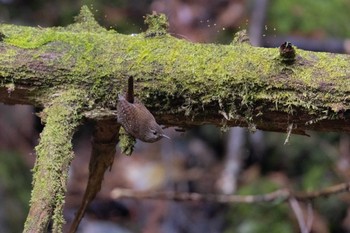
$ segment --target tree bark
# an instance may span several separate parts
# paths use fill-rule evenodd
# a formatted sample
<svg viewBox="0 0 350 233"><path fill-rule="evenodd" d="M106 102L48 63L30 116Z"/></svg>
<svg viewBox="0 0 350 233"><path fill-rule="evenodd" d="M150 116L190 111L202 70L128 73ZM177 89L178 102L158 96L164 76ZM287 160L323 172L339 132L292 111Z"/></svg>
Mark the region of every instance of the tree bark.
<svg viewBox="0 0 350 233"><path fill-rule="evenodd" d="M84 215L86 209L90 203L95 197L99 191L100 191L105 171L112 167L116 150L116 143L118 140L118 133L120 125L113 121L98 121L100 122L95 122L93 135L92 136L92 148L89 167L89 177L86 189L80 206L71 225L69 232L73 233L77 231L79 224Z"/></svg>

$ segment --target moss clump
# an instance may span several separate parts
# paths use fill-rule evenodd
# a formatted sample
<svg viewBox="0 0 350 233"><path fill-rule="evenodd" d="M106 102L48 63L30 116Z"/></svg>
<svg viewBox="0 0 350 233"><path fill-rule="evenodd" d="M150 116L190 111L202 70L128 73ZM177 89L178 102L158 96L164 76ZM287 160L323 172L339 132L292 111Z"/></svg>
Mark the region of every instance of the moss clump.
<svg viewBox="0 0 350 233"><path fill-rule="evenodd" d="M119 146L120 148L122 153L129 156L130 155L132 154L134 147L136 143L136 139L126 132L123 127L121 127L119 133Z"/></svg>
<svg viewBox="0 0 350 233"><path fill-rule="evenodd" d="M245 43L250 44L250 41L246 30L242 30L235 33L233 41L230 43L234 45L240 45L238 44Z"/></svg>
<svg viewBox="0 0 350 233"><path fill-rule="evenodd" d="M99 25L97 21L95 19L93 15L87 6L83 5L81 9L79 15L74 18L75 22L74 24L68 26L67 29L72 31L81 32L86 32L86 31L98 33L107 32L107 30Z"/></svg>

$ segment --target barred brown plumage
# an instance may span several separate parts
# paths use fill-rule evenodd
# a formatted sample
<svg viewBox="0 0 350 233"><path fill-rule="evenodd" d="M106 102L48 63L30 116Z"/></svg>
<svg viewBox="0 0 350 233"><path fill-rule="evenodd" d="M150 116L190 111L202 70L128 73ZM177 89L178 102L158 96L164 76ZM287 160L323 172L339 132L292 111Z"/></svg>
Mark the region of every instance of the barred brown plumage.
<svg viewBox="0 0 350 233"><path fill-rule="evenodd" d="M128 87L127 98L132 99L133 102L129 102L124 96L120 95L118 96L117 113L117 117L118 121L129 134L138 139L145 142L155 142L159 140L164 137L169 138L168 136L164 134L163 130L157 123L154 117L144 105L133 96L133 94L130 98L130 93L133 93L133 77L129 77L129 83Z"/></svg>

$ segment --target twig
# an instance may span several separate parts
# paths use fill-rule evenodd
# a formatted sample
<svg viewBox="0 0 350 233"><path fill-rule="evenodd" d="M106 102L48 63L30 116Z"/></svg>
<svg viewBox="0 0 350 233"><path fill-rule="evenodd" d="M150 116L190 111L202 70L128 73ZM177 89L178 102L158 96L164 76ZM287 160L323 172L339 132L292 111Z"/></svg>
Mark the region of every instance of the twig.
<svg viewBox="0 0 350 233"><path fill-rule="evenodd" d="M288 201L292 198L299 201L308 201L316 198L329 196L344 192L349 192L350 186L350 182L348 183L342 183L337 185L331 186L321 190L312 192L302 192L294 193L287 189L280 189L273 192L259 195L233 195L211 194L188 193L184 193L169 191L136 191L128 189L114 189L111 193L111 197L114 199L124 198L147 199L157 199L179 201L202 201L207 202L230 203L248 203L269 202L278 201L283 202Z"/></svg>
<svg viewBox="0 0 350 233"><path fill-rule="evenodd" d="M297 219L299 225L300 231L302 233L309 233L310 231L308 227L309 220L309 216L306 216L307 218L306 222L304 216L304 215L299 203L295 198L290 198L289 202L292 209Z"/></svg>
<svg viewBox="0 0 350 233"><path fill-rule="evenodd" d="M311 232L313 221L313 210L311 202L308 202L307 205L307 219L306 226L308 230L308 232Z"/></svg>
<svg viewBox="0 0 350 233"><path fill-rule="evenodd" d="M284 142L284 144L285 146L288 142L289 144L289 138L290 140L291 133L293 129L293 123L289 124L289 125L287 129L287 136Z"/></svg>

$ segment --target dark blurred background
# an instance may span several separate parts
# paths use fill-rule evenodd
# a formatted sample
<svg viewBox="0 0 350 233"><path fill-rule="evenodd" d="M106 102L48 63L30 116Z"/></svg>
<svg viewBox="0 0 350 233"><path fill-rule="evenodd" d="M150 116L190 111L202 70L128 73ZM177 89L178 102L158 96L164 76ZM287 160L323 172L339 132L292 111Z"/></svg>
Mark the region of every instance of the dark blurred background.
<svg viewBox="0 0 350 233"><path fill-rule="evenodd" d="M181 133L166 129L172 140L163 140L153 144L137 143L135 152L130 158L117 152L113 168L110 172L106 172L102 189L95 201L91 204L80 226L80 233L125 233L129 232L162 233L233 232L244 233L267 232L299 232L299 224L289 203L249 204L226 205L213 203L200 203L122 199L113 201L109 195L114 188L129 188L135 190L169 190L187 192L235 194L259 194L286 187L295 190L309 191L348 181L350 174L350 138L347 134L310 132L311 137L292 135L288 144L284 145L286 134L257 131L253 134L242 128L222 129L211 126L203 126ZM170 22L170 32L173 36L194 42L223 44L229 43L234 33L247 28L253 46L276 47L287 40L302 49L343 53L349 53L350 49L350 0L319 1L309 0L286 1L282 0L153 0L142 1L130 0L86 1L0 0L0 23L48 27L69 25L78 13L81 6L85 4L91 9L99 23L105 27L127 34L144 32L143 16L154 11L166 13ZM31 185L31 172L35 159L34 149L43 126L35 115L35 109L30 106L0 106L0 233L21 232L28 210ZM71 166L65 212L66 222L70 223L79 204L86 185L90 152L91 127L87 125L80 128L73 141L76 156ZM313 201L313 219L312 232L322 233L335 232L350 232L350 195L343 194ZM306 214L307 206L300 202L301 210Z"/></svg>

